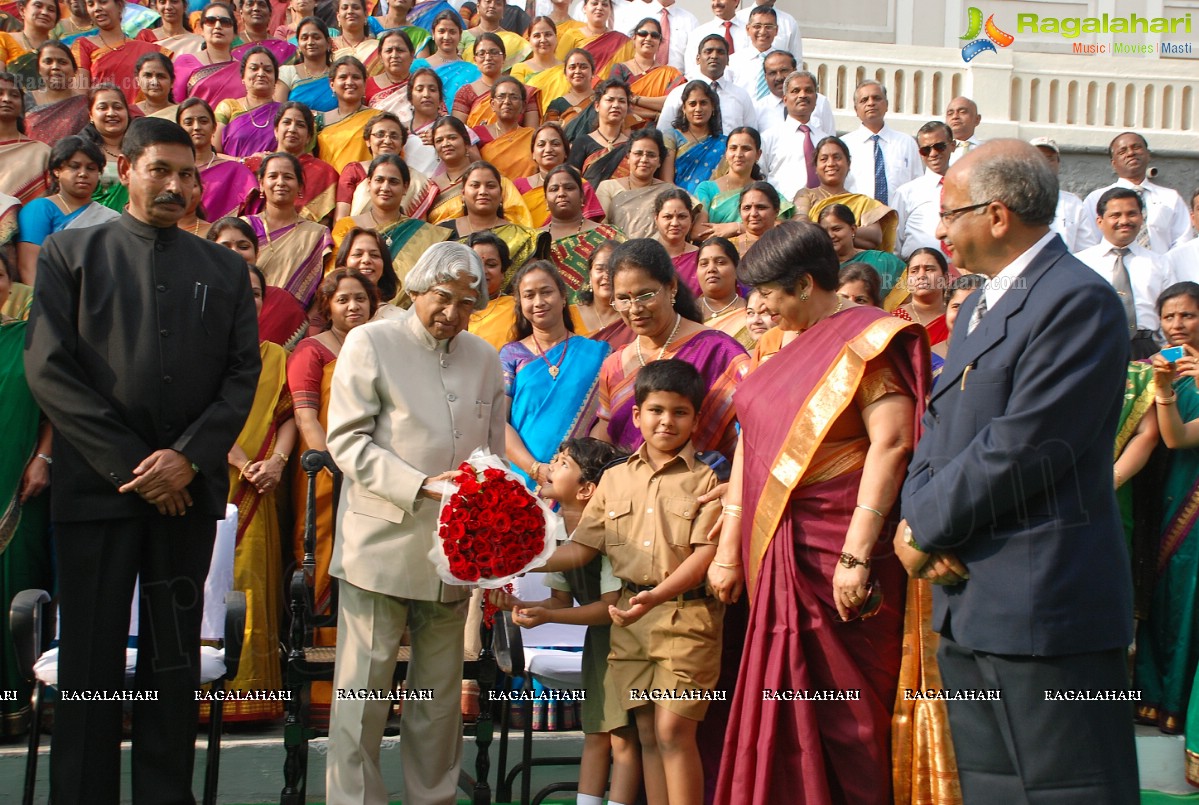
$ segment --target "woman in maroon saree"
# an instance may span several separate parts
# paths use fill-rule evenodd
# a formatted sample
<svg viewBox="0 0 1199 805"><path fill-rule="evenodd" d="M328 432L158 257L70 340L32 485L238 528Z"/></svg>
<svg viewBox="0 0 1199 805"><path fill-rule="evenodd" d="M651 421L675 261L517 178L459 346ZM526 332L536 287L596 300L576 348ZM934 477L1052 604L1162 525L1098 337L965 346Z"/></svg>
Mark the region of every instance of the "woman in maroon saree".
<svg viewBox="0 0 1199 805"><path fill-rule="evenodd" d="M749 582L749 621L715 798L725 803L767 803L785 791L789 802L812 804L888 805L892 802L890 725L900 666L906 576L891 547L896 503L929 382L928 342L918 328L873 308L861 307L836 296L838 263L830 240L815 224L796 222L769 232L748 252L738 271L739 279L761 291L764 304L800 335L742 382L734 398L742 431L726 501L720 546L708 578L722 600L735 600L743 578ZM764 691L842 691L850 694L830 701L770 701Z"/></svg>

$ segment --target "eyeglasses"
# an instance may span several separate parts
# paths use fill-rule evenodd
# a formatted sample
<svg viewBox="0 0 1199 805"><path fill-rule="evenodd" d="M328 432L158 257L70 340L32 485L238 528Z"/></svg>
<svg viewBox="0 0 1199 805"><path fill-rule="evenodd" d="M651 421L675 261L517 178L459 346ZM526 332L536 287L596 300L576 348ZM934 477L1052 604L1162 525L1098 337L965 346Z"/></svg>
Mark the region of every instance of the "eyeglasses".
<svg viewBox="0 0 1199 805"><path fill-rule="evenodd" d="M372 131L369 136L373 139L384 140L390 140L397 141L401 139L401 132L386 131Z"/></svg>
<svg viewBox="0 0 1199 805"><path fill-rule="evenodd" d="M946 224L952 223L956 218L965 213L974 210L980 209L988 206L996 200L992 199L982 203L962 207L950 210L941 210L938 214L942 222Z"/></svg>
<svg viewBox="0 0 1199 805"><path fill-rule="evenodd" d="M661 32L645 29L640 29L635 32L635 36L644 38L659 39L663 38Z"/></svg>
<svg viewBox="0 0 1199 805"><path fill-rule="evenodd" d="M507 93L503 94L493 94L492 97L495 103L499 104L508 103L518 103L522 100L519 95L514 93Z"/></svg>
<svg viewBox="0 0 1199 805"><path fill-rule="evenodd" d="M230 17L224 16L204 16L201 21L203 25L206 25L214 27L218 26L227 27L234 27L234 20Z"/></svg>
<svg viewBox="0 0 1199 805"><path fill-rule="evenodd" d="M874 580L867 584L865 602L859 608L849 608L850 616L842 622L846 623L858 620L866 620L878 614L883 602L883 590Z"/></svg>
<svg viewBox="0 0 1199 805"><path fill-rule="evenodd" d="M948 142L942 141L919 147L920 156L927 157L934 151L941 153L945 152L949 146Z"/></svg>
<svg viewBox="0 0 1199 805"><path fill-rule="evenodd" d="M502 55L498 49L494 49L490 50L476 50L475 55L477 59L482 58L500 58Z"/></svg>
<svg viewBox="0 0 1199 805"><path fill-rule="evenodd" d="M646 292L634 297L616 298L608 304L619 312L624 312L630 310L634 305L640 308L648 306L654 299L661 292L665 286L660 286L657 290L650 292Z"/></svg>
<svg viewBox="0 0 1199 805"><path fill-rule="evenodd" d="M775 24L755 24L747 26L747 29L752 32L765 32L775 30L779 27Z"/></svg>

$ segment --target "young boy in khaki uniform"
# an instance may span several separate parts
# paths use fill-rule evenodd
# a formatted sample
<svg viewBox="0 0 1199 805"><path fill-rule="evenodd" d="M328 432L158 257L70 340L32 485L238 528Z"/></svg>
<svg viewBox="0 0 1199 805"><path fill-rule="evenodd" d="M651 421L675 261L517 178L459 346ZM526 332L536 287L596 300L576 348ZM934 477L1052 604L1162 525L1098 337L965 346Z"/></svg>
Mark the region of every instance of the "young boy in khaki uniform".
<svg viewBox="0 0 1199 805"><path fill-rule="evenodd" d="M581 566L604 552L624 587L619 602L610 608L613 624L605 693L634 712L641 746L646 795L650 804L689 805L703 800L703 776L695 736L719 673L723 605L705 589L705 574L717 548L708 536L721 511L717 501L700 506L696 499L719 484L711 469L699 460L690 439L706 389L697 370L687 362L673 359L653 362L639 371L635 386L634 420L646 441L624 464L609 469L602 478L569 543L558 549L541 570L556 571Z"/></svg>

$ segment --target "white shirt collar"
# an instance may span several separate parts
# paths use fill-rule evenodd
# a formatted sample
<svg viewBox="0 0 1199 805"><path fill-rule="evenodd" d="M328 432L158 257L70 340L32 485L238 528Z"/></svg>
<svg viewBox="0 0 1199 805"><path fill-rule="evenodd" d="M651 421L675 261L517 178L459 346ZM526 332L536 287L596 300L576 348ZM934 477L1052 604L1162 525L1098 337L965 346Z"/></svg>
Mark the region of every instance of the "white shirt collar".
<svg viewBox="0 0 1199 805"><path fill-rule="evenodd" d="M988 311L993 310L1008 288L1014 284L1015 279L1021 275L1030 265L1044 247L1059 235L1056 231L1049 230L1046 234L1022 254L1017 257L996 275L989 280L985 286L985 297Z"/></svg>

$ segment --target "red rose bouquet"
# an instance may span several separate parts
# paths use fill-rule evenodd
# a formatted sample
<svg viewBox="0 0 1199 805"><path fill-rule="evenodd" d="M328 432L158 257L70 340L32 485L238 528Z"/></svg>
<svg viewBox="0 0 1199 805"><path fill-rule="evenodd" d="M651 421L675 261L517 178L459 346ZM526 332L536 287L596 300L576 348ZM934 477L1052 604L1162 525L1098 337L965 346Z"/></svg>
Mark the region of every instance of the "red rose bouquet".
<svg viewBox="0 0 1199 805"><path fill-rule="evenodd" d="M524 484L497 456L477 452L459 466L456 476L444 488L436 535L430 557L444 582L457 585L475 585L487 589L500 588L528 569L543 564L565 535L561 519L542 501L531 493Z"/></svg>

